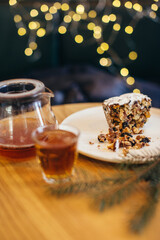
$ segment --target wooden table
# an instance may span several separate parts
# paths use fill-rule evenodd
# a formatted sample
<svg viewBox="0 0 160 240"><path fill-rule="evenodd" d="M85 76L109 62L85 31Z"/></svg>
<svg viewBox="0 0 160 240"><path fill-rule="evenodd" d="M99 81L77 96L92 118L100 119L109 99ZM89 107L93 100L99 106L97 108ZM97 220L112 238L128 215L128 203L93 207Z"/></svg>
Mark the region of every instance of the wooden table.
<svg viewBox="0 0 160 240"><path fill-rule="evenodd" d="M134 214L136 207L145 199L144 192L136 191L128 197L120 204L101 212L96 209L92 201L92 197L85 193L69 194L64 196L58 197L50 191L50 187L43 181L41 174L41 170L36 160L20 163L4 163L0 165L0 240L25 240L42 239L47 240L51 239L58 240L86 240L91 239L119 240L124 239L135 240L156 240L160 239L160 203L157 204L155 213L150 221L139 234L132 231L128 227L130 217ZM117 171L117 164L104 163L94 160L88 158L80 155L75 168L87 169L88 173L99 178L102 172L109 176ZM95 103L84 104L71 104L53 107L54 111L59 122L72 113L85 108L100 105Z"/></svg>

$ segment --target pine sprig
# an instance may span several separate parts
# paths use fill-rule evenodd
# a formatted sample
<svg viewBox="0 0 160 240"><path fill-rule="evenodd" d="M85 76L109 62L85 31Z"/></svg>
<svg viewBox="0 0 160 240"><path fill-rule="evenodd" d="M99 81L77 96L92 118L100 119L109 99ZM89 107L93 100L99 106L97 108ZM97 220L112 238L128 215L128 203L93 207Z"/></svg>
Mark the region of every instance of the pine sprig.
<svg viewBox="0 0 160 240"><path fill-rule="evenodd" d="M108 190L108 187L117 183L121 183L121 182L126 180L119 177L117 178L105 178L100 180L87 182L88 181L75 182L71 182L63 184L61 184L58 186L52 187L52 185L49 189L49 190L52 194L56 194L57 196L61 196L75 194L82 193L86 193L90 194L91 193L95 193L99 192L99 190L103 191L107 188Z"/></svg>
<svg viewBox="0 0 160 240"><path fill-rule="evenodd" d="M154 214L155 212L158 201L159 192L159 188L157 187L152 187L147 193L148 197L146 202L144 203L143 201L143 204L135 213L133 217L130 221L129 228L130 226L131 231L135 232L136 233L140 233L142 230L147 224Z"/></svg>
<svg viewBox="0 0 160 240"><path fill-rule="evenodd" d="M102 210L104 210L107 207L115 206L113 205L120 203L128 197L132 192L136 190L138 186L137 183L141 180L145 178L147 176L152 173L154 174L154 172L155 168L160 170L157 166L158 164L160 165L159 161L155 161L157 162L154 162L147 167L140 171L136 172L135 173L134 175L120 184L119 182L113 185L111 189L110 189L106 192L101 191L101 195L99 191L99 193L95 198L95 203L99 203L100 207L98 208ZM103 209L102 208L101 206L103 206Z"/></svg>
<svg viewBox="0 0 160 240"><path fill-rule="evenodd" d="M104 173L94 180L93 175L88 172L84 169L80 168L76 173L78 177L76 179L72 179L67 183L56 186L49 187L49 191L56 196L61 197L65 195L69 195L83 193L88 194L93 200L92 206L100 211L102 211L108 208L120 203L124 201L135 191L140 191L145 193L147 197L145 201L141 207L136 211L134 215L130 221L130 229L137 233L141 231L146 225L154 214L158 200L159 195L160 191L160 157L153 162L141 165L126 164L122 164L117 167L116 165L116 173L110 177L106 177ZM144 189L143 184L139 184L146 182ZM146 188L146 183L148 187Z"/></svg>

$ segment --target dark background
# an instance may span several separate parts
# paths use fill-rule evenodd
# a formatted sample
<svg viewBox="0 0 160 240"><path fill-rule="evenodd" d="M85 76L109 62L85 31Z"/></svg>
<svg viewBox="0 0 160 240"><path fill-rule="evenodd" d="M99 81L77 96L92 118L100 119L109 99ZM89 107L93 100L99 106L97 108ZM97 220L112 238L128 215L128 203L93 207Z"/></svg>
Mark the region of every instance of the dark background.
<svg viewBox="0 0 160 240"><path fill-rule="evenodd" d="M41 54L41 58L37 61L24 55L24 50L27 44L27 36L21 37L17 35L17 29L13 20L13 16L10 11L8 4L0 4L0 80L25 77L34 78L41 80L54 91L56 96L55 100L55 104L71 102L101 101L105 98L127 92L131 92L135 88L139 88L143 94L147 94L153 98L153 105L160 108L160 63L159 59L160 53L160 24L155 22L148 18L144 18L139 22L133 35L133 39L138 53L138 59L127 66L130 72L136 79L136 83L132 87L128 86L124 80L112 69L109 71L99 66L99 56L96 51L97 46L96 43L91 45L79 45L75 43L73 38L68 33L62 36L61 35L52 33L42 38L38 39L38 43ZM115 43L115 49L123 53L125 50L125 38L123 34L120 34Z"/></svg>

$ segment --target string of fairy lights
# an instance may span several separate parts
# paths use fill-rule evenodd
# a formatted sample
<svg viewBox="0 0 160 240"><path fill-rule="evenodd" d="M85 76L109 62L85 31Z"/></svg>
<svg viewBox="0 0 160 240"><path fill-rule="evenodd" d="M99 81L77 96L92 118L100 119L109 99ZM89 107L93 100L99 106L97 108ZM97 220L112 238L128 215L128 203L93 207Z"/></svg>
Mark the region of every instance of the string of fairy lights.
<svg viewBox="0 0 160 240"><path fill-rule="evenodd" d="M159 0L154 0L149 4L144 6L137 1L133 2L129 1L111 0L94 0L94 4L89 0L79 0L75 1L69 0L56 1L45 3L41 3L37 2L33 3L31 8L24 5L24 1L20 0L9 0L9 4L14 17L14 21L17 28L17 32L20 37L27 35L28 37L28 44L23 53L28 57L33 57L36 61L40 56L40 52L38 49L38 38L42 38L52 32L63 35L70 32L77 44L97 44L97 53L99 57L99 63L100 65L109 69L116 69L121 76L126 82L130 86L133 88L133 92L139 93L140 89L134 88L135 82L135 78L131 76L127 67L130 62L134 61L138 58L138 54L132 36L135 30L137 24L142 18L147 17L160 24L160 19L158 15L159 7L160 5ZM128 51L126 55L122 57L113 47L120 32L123 34L125 40L123 44L127 43L127 49ZM124 13L122 14L119 10L120 8L124 10L130 20L126 23L123 19ZM88 30L88 34L84 33ZM109 31L109 35L105 33Z"/></svg>

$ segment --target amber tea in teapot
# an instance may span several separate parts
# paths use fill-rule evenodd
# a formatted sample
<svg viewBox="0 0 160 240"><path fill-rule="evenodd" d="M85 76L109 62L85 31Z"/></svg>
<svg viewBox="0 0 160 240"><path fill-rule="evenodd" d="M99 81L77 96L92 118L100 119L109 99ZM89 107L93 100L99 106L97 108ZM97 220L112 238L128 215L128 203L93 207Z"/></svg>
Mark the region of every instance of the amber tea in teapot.
<svg viewBox="0 0 160 240"><path fill-rule="evenodd" d="M6 160L13 159L17 161L25 160L31 157L35 154L35 150L33 141L31 137L32 132L38 127L48 125L56 125L56 121L55 116L51 109L50 98L53 97L53 93L49 89L49 92L45 92L45 87L43 83L37 80L25 79L17 79L15 80L11 80L0 82L0 156L6 158Z"/></svg>
<svg viewBox="0 0 160 240"><path fill-rule="evenodd" d="M1 134L0 143L0 155L8 157L13 157L18 159L24 157L22 158L27 158L31 156L35 153L35 151L31 138L31 134L34 129L38 127L37 121L33 118L28 118L27 121L27 125L25 126L23 121L21 121L21 118L15 118L13 121L13 133L9 138L10 133L9 124L8 120L1 120L0 123L0 130ZM23 137L19 137L21 132L25 133Z"/></svg>

